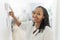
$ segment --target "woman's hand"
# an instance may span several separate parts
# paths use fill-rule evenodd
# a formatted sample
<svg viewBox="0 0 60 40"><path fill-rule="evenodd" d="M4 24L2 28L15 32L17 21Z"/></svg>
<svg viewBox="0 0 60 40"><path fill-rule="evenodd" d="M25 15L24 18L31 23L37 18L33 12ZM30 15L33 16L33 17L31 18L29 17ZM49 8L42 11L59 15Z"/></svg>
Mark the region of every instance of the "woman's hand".
<svg viewBox="0 0 60 40"><path fill-rule="evenodd" d="M14 17L14 13L12 9L11 10L9 13L10 16L13 17Z"/></svg>
<svg viewBox="0 0 60 40"><path fill-rule="evenodd" d="M14 20L15 22L18 26L22 23L18 21L18 20L14 15L14 13L12 9L11 10L9 13L9 14Z"/></svg>
<svg viewBox="0 0 60 40"><path fill-rule="evenodd" d="M14 12L12 11L10 11L9 14L12 18L14 16Z"/></svg>

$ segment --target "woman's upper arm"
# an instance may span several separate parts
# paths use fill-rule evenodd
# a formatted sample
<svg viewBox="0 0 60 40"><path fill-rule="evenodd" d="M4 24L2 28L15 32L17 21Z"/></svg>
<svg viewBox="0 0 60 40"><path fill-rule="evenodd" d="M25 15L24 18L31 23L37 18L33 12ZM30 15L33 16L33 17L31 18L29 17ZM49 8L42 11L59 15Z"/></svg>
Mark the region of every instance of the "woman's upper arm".
<svg viewBox="0 0 60 40"><path fill-rule="evenodd" d="M17 26L15 23L13 26L13 31L16 32L18 30L22 29L23 30L27 30L26 24L22 22L20 26Z"/></svg>
<svg viewBox="0 0 60 40"><path fill-rule="evenodd" d="M32 22L28 21L26 22L21 22L21 25L18 27L24 30L29 30L27 29L31 28L32 24L31 26Z"/></svg>
<svg viewBox="0 0 60 40"><path fill-rule="evenodd" d="M14 30L20 29L25 30L29 30L27 29L31 28L32 21L30 21L22 22L19 18L18 20L21 24L19 26L15 24L14 26Z"/></svg>

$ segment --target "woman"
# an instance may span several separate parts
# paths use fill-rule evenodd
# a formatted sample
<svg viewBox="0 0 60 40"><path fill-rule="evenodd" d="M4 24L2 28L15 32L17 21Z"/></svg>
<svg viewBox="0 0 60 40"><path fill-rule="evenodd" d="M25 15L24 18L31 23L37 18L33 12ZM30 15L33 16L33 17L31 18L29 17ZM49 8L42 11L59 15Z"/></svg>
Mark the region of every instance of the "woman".
<svg viewBox="0 0 60 40"><path fill-rule="evenodd" d="M11 9L13 11L9 12L9 14L15 21L16 25L15 25L16 27L14 27L14 29L13 28L14 32L13 33L14 40L54 40L53 33L49 23L49 16L47 10L45 8L41 6L36 7L36 9L32 12L32 21L29 21L29 22L22 22L15 17L14 14L13 10ZM22 39L19 38L23 36L25 39L22 38ZM21 36L22 32L23 31L23 35ZM21 29L23 30L21 31ZM25 37L24 36L25 36Z"/></svg>

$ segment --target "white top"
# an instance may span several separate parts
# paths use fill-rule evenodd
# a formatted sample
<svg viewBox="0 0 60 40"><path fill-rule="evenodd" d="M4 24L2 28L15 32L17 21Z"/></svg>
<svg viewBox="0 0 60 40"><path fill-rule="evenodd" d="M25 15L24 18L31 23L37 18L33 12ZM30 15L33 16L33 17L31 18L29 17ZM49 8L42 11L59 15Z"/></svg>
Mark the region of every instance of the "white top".
<svg viewBox="0 0 60 40"><path fill-rule="evenodd" d="M54 40L54 35L52 29L47 26L45 27L44 31L39 33L36 35L35 34L40 30L38 29L33 35L33 32L35 28L36 27L31 26L34 24L31 22L22 22L22 23L18 28L16 24L13 29L14 30L13 33L13 40Z"/></svg>

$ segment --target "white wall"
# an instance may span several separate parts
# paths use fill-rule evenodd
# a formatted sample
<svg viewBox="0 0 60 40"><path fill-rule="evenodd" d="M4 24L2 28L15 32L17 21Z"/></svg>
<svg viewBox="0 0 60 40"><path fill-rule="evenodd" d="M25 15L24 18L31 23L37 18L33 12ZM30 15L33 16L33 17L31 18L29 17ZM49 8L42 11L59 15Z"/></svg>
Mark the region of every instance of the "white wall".
<svg viewBox="0 0 60 40"><path fill-rule="evenodd" d="M56 26L57 28L56 33L56 37L57 39L55 40L60 40L60 0L57 0L57 12L56 16L57 14L56 22Z"/></svg>
<svg viewBox="0 0 60 40"><path fill-rule="evenodd" d="M7 0L0 0L0 40L9 40L10 33L10 29L11 28L7 27L7 19L6 21L7 17L7 14L4 7L4 3L9 1Z"/></svg>

